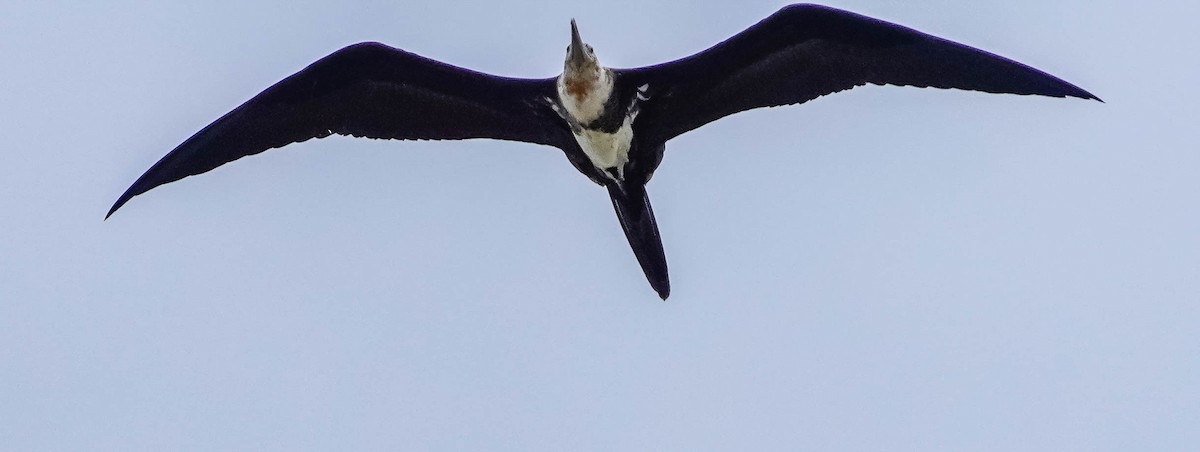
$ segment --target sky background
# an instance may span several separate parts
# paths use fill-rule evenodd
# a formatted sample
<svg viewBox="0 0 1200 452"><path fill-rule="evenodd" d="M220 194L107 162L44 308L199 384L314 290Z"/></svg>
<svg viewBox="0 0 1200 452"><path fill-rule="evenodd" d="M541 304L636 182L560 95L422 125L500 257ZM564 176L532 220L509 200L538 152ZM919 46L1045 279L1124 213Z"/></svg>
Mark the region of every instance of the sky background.
<svg viewBox="0 0 1200 452"><path fill-rule="evenodd" d="M391 142L333 137L270 151L138 196L107 222L102 215L134 179L182 140L271 84L344 45L373 39L457 65L508 76L545 77L559 74L572 16L605 65L628 68L671 60L707 48L776 11L781 2L640 2L602 2L10 2L0 4L0 360L0 450L1197 450L1200 446L1200 104L1197 2L868 0L829 3L1009 56L1080 85L1108 103L894 87L865 87L796 106L743 113L674 139L650 189L669 262L673 289L669 302L659 301L642 276L603 191L576 172L557 149L497 141Z"/></svg>

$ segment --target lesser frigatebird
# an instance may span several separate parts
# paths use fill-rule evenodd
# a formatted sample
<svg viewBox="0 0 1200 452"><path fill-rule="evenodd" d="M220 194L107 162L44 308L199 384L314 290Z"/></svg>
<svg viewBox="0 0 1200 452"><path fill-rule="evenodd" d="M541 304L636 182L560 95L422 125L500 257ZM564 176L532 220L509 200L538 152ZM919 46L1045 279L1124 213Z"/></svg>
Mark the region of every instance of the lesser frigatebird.
<svg viewBox="0 0 1200 452"><path fill-rule="evenodd" d="M946 88L991 92L1101 100L1084 90L1051 75L1006 58L891 23L824 6L801 4L788 6L737 35L695 55L667 63L632 69L611 69L600 65L591 46L583 42L573 19L563 74L545 79L504 78L453 66L379 43L365 42L338 50L268 88L187 139L144 173L113 205L106 218L132 198L157 186L206 172L234 160L288 144L336 134L385 139L453 139L486 138L518 141L558 147L579 172L606 188L629 243L653 289L665 300L669 294L668 272L661 240L645 187L662 160L666 141L724 116L759 107L796 104L866 84Z"/></svg>

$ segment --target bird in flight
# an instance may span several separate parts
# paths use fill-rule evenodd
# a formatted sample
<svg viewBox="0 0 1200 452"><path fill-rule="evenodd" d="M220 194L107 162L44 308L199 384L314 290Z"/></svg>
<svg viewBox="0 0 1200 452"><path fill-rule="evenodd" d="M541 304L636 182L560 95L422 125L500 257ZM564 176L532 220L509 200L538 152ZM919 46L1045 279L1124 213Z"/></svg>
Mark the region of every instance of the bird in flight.
<svg viewBox="0 0 1200 452"><path fill-rule="evenodd" d="M708 49L679 60L641 68L617 69L602 66L591 46L583 42L574 19L562 75L543 79L506 78L464 69L378 43L358 43L336 51L270 87L191 136L151 167L116 200L106 219L133 197L163 185L263 151L333 134L382 139L446 140L484 138L518 141L560 148L578 171L607 190L623 231L650 285L664 301L670 292L666 259L646 187L663 158L666 141L725 116L755 108L796 104L866 84L948 88L989 92L1101 100L1089 92L1037 69L981 50L873 18L819 5L797 4L786 7L740 33Z"/></svg>

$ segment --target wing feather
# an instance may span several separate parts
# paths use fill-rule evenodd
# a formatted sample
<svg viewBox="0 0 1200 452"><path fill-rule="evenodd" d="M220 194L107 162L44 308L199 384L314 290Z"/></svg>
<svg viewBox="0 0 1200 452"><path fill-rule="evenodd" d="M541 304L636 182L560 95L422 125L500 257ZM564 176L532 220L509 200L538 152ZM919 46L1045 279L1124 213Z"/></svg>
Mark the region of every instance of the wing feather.
<svg viewBox="0 0 1200 452"><path fill-rule="evenodd" d="M208 171L229 162L273 148L335 134L386 139L446 139L495 138L561 147L573 145L570 133L557 117L541 99L554 94L554 79L516 79L499 77L452 66L378 43L367 42L343 48L270 87L193 135L152 166L119 198L108 213L109 217L131 198L163 184Z"/></svg>
<svg viewBox="0 0 1200 452"><path fill-rule="evenodd" d="M637 85L650 84L651 100L644 104L637 125L643 138L660 143L727 115L754 108L802 103L826 95L870 83L973 90L988 92L1099 99L1092 94L1058 78L1015 61L905 27L829 7L802 4L789 6L729 39L695 55L660 65L618 71Z"/></svg>

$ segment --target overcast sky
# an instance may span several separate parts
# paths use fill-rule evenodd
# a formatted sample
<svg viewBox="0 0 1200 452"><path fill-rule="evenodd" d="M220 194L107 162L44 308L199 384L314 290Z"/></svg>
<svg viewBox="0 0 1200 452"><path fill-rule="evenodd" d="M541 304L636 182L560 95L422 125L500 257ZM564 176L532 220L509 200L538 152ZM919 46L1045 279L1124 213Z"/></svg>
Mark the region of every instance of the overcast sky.
<svg viewBox="0 0 1200 452"><path fill-rule="evenodd" d="M861 0L831 4L999 53L1060 76L1104 98L1108 103L894 87L865 87L796 106L738 114L673 140L650 189L671 271L672 297L662 303L644 280L603 191L576 172L557 149L509 142L388 142L334 137L273 150L140 195L106 222L102 215L133 180L183 139L278 80L346 44L372 39L461 66L508 76L545 77L559 74L572 16L605 65L623 67L653 64L700 51L779 9L779 2L300 2L5 2L0 5L0 355L0 450L1196 450L1200 445L1200 93L1196 2Z"/></svg>

